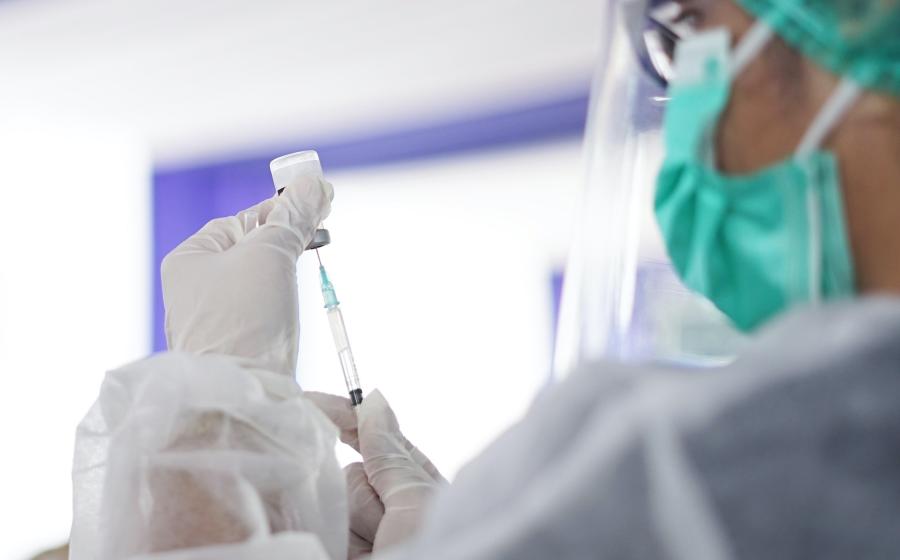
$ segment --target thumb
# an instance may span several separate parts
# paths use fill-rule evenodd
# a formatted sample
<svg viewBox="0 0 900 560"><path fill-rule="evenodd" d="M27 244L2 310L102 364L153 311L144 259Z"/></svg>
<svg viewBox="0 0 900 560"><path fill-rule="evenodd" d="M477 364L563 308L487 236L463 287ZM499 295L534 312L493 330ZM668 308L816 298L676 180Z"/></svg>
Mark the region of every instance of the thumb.
<svg viewBox="0 0 900 560"><path fill-rule="evenodd" d="M396 417L382 393L377 389L372 391L358 408L358 421L359 429L356 435L360 440L364 439L368 440L374 433L391 433L396 444L404 449L409 458L425 471L433 482L446 485L447 481L432 462L402 434ZM365 459L365 454L362 450L358 449ZM372 450L367 444L367 450Z"/></svg>
<svg viewBox="0 0 900 560"><path fill-rule="evenodd" d="M373 435L385 434L400 435L399 423L392 409L380 390L374 389L356 409L360 434Z"/></svg>
<svg viewBox="0 0 900 560"><path fill-rule="evenodd" d="M369 543L374 543L378 527L384 514L384 506L377 494L369 483L362 463L355 462L345 467L344 471L347 487L350 522L350 530Z"/></svg>
<svg viewBox="0 0 900 560"><path fill-rule="evenodd" d="M265 215L260 217L260 226L252 237L248 237L247 242L274 246L288 251L298 257L311 241L315 231L330 212L333 195L333 188L330 183L313 176L301 176L282 191L281 195L274 199L272 207Z"/></svg>
<svg viewBox="0 0 900 560"><path fill-rule="evenodd" d="M367 396L357 408L360 451L367 476L371 485L378 493L386 508L404 507L419 503L423 494L432 491L436 482L410 452L406 440L400 432L396 417L380 391L376 390Z"/></svg>

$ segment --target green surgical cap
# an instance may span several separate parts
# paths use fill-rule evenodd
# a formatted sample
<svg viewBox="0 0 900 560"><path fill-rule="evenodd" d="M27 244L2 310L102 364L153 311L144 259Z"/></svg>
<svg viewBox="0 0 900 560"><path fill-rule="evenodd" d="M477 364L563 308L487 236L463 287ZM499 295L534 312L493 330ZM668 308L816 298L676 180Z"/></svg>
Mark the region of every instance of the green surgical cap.
<svg viewBox="0 0 900 560"><path fill-rule="evenodd" d="M783 39L806 56L831 71L850 78L864 87L885 91L900 97L900 0L735 0L752 14L770 24Z"/></svg>

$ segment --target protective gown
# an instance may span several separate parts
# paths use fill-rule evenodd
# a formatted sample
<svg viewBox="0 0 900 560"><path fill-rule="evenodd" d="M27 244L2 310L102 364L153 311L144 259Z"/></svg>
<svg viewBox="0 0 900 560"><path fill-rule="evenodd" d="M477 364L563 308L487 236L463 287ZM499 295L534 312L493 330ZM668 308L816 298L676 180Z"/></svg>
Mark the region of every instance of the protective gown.
<svg viewBox="0 0 900 560"><path fill-rule="evenodd" d="M462 559L698 559L897 558L900 548L900 299L874 299L794 313L767 329L742 357L727 367L699 372L648 367L635 369L606 363L585 368L539 397L522 420L459 474L451 489L437 500L418 540L394 558Z"/></svg>
<svg viewBox="0 0 900 560"><path fill-rule="evenodd" d="M392 559L674 559L889 558L900 551L900 299L875 298L795 312L764 330L749 350L730 366L701 371L652 366L638 368L607 363L586 367L539 395L526 416L462 471L454 483L437 496L416 539L378 557ZM335 433L293 387L284 386L284 380L243 370L225 358L169 354L109 373L98 401L80 428L76 454L76 515L72 558L341 558L347 536L339 469L330 450ZM281 383L282 395L274 398L263 380ZM151 551L206 546L154 556Z"/></svg>
<svg viewBox="0 0 900 560"><path fill-rule="evenodd" d="M346 556L348 524L345 482L334 453L338 430L318 409L304 398L296 381L283 375L255 368L234 357L168 352L106 374L98 399L78 428L73 472L74 490L74 514L70 555L71 560L145 558L235 560L253 558L273 560L321 560Z"/></svg>

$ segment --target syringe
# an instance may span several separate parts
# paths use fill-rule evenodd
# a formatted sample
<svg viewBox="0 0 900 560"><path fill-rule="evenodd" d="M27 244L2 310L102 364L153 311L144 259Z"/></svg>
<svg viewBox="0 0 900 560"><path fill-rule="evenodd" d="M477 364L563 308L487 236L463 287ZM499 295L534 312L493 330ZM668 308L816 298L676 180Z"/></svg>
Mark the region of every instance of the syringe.
<svg viewBox="0 0 900 560"><path fill-rule="evenodd" d="M363 395L345 326L334 288L326 273L319 254L316 248L316 254L320 265L319 269L321 282L321 287L330 327L342 369L346 386L353 406L360 404L363 399Z"/></svg>

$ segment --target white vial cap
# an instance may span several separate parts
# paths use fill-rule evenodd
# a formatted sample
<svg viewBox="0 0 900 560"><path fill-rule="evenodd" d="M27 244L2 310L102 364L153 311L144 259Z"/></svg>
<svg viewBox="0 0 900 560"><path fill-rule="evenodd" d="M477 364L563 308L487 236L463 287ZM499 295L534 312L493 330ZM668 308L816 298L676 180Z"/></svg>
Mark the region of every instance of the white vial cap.
<svg viewBox="0 0 900 560"><path fill-rule="evenodd" d="M322 179L323 173L317 152L313 150L308 150L285 155L277 158L270 162L270 170L277 191L289 186L297 177L313 175Z"/></svg>

